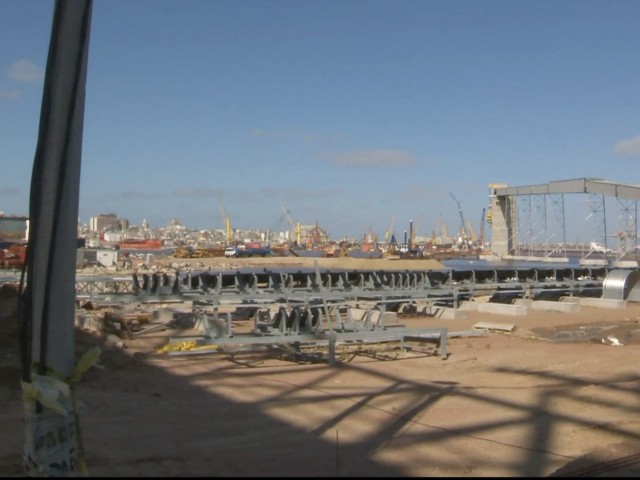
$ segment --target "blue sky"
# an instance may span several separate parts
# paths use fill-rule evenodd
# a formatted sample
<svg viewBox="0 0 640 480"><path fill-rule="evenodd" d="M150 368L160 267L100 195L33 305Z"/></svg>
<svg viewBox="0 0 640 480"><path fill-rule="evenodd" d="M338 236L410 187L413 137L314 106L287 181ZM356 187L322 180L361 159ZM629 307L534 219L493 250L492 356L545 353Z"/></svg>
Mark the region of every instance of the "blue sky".
<svg viewBox="0 0 640 480"><path fill-rule="evenodd" d="M284 204L296 222L323 226L332 238L361 237L364 228L383 238L395 216L395 232L400 237L412 219L419 235L427 235L444 222L452 232L460 227L457 199L465 217L478 230L483 207L489 206L489 183L525 185L592 176L615 182L637 184L640 167L640 1L408 0L94 0L90 42L80 198L80 220L111 211L138 224L145 218L153 227L164 226L175 216L190 228L223 228L217 193L234 228L288 229L280 204ZM15 215L27 214L31 170L36 147L43 82L54 2L42 0L1 0L0 15L0 211ZM574 221L585 215L578 205L570 210Z"/></svg>

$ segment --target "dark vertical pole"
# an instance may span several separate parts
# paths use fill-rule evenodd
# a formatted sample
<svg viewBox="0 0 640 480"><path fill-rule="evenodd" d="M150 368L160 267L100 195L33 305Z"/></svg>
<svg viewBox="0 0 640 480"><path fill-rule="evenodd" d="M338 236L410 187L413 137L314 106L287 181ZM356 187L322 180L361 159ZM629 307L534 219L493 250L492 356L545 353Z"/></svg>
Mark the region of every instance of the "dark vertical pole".
<svg viewBox="0 0 640 480"><path fill-rule="evenodd" d="M413 239L413 222L414 221L410 220L410 227L408 245L408 253L411 254L413 247L412 243Z"/></svg>
<svg viewBox="0 0 640 480"><path fill-rule="evenodd" d="M42 100L38 139L32 172L29 213L29 234L26 263L26 287L22 296L21 333L22 364L26 423L25 467L27 475L62 476L75 471L78 461L73 401L66 392L64 380L72 376L74 364L75 273L81 154L89 36L92 0L56 0L55 4ZM55 404L42 400L46 388L60 391ZM51 442L41 442L54 432L59 440L52 449Z"/></svg>

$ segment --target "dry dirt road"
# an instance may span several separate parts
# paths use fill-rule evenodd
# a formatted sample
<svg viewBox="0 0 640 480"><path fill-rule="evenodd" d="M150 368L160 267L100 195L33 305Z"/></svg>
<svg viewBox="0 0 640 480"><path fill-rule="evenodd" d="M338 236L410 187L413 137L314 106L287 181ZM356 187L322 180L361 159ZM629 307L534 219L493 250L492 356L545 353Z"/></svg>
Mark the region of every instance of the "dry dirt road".
<svg viewBox="0 0 640 480"><path fill-rule="evenodd" d="M339 349L339 365L332 367L325 363L298 363L262 353L170 356L156 352L174 332L163 332L125 341L125 348L118 348L99 335L77 330L77 354L96 344L102 346L101 369L91 369L80 383L78 397L88 407L80 422L90 476L516 476L638 476L640 472L640 304L631 304L625 309L608 309L582 306L578 313L534 311L519 317L469 312L466 319L447 320L433 317L402 318L403 324L419 327L446 327L451 331L470 330L476 322L513 323L517 327L510 333L491 332L487 337L449 338L446 360L420 347L403 352L395 344L355 352ZM22 476L21 454L24 435L14 303L6 293L0 311L0 475ZM557 332L590 332L577 341L562 343ZM615 347L607 338L614 336L624 345Z"/></svg>

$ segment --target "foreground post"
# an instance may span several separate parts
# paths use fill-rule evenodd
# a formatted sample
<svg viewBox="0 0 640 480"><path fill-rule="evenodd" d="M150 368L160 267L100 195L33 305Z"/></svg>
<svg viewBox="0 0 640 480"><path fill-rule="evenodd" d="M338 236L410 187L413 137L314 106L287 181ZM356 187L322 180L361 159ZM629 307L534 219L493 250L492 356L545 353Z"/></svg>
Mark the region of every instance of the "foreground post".
<svg viewBox="0 0 640 480"><path fill-rule="evenodd" d="M81 370L74 367L75 277L78 209L86 74L92 0L56 0L55 4L42 101L38 140L32 173L29 212L30 224L26 263L26 287L22 294L20 321L23 396L26 426L24 457L25 475L30 476L73 476L84 467L79 439L74 387Z"/></svg>

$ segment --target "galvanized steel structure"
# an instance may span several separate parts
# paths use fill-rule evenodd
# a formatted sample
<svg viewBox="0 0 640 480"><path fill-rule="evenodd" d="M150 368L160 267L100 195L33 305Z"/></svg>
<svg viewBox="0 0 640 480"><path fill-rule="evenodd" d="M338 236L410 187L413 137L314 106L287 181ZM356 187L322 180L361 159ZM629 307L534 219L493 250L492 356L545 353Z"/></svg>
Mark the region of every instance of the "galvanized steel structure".
<svg viewBox="0 0 640 480"><path fill-rule="evenodd" d="M452 269L430 270L386 270L290 269L286 268L160 272L139 272L128 275L76 275L76 298L97 303L150 303L195 300L213 305L234 304L267 305L277 303L308 305L320 302L343 302L349 300L371 301L392 309L393 305L420 300L457 307L462 300L469 300L477 296L498 296L506 293L525 298L542 298L561 295L574 296L600 296L605 276L613 269L603 266L586 266L576 267L543 265L539 267L483 267L460 270ZM17 283L20 275L7 273L0 278L0 283Z"/></svg>
<svg viewBox="0 0 640 480"><path fill-rule="evenodd" d="M640 200L640 186L616 183L594 178L582 178L569 180L554 181L544 184L511 187L505 184L490 184L490 193L492 241L492 250L499 256L515 255L518 242L527 237L528 242L549 243L550 224L555 223L559 228L561 238L555 238L553 243L561 245L566 244L565 227L564 194L587 194L590 211L587 219L594 225L598 239L606 248L607 244L607 222L605 208L605 197L614 197L619 204L618 225L618 239L617 252L620 257L638 248L637 229L638 200ZM525 232L523 228L518 228L520 216L523 224L531 231Z"/></svg>
<svg viewBox="0 0 640 480"><path fill-rule="evenodd" d="M445 328L406 329L401 325L387 325L385 314L410 311L417 304L458 308L461 301L487 295L493 301L510 303L514 298L555 299L564 296L584 296L640 300L637 286L640 275L637 269L611 271L606 267L582 267L542 266L533 268L486 267L461 270L377 270L261 268L175 272L138 272L131 275L77 275L77 298L97 304L192 302L192 319L200 324L202 335L170 338L171 343L192 342L195 348L184 351L173 351L174 355L211 353L210 347L248 347L293 348L297 354L304 345L327 346L329 350L329 362L335 362L336 345L400 341L402 346L411 341L434 343L436 352L446 358L446 338L452 336L479 335L483 332L450 332ZM251 333L238 335L233 329L233 314L229 311L222 313L225 308L248 312L255 322Z"/></svg>

